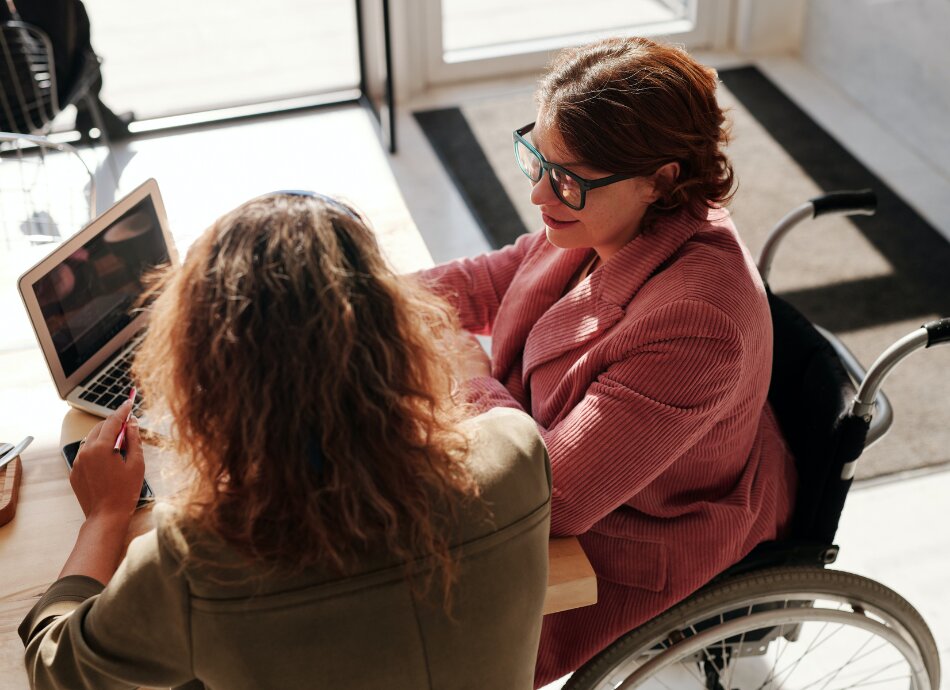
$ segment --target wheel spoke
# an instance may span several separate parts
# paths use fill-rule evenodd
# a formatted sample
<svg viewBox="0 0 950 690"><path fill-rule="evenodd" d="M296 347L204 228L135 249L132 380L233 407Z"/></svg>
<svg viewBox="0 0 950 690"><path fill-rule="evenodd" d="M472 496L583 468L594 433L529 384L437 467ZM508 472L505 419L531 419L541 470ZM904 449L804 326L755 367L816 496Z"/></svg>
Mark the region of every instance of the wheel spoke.
<svg viewBox="0 0 950 690"><path fill-rule="evenodd" d="M902 663L906 663L906 659L901 658L901 659L879 669L865 676L855 683L846 687L845 689L867 685L872 685L883 681L876 681L873 683L866 683L865 681L878 675L884 671L894 667Z"/></svg>
<svg viewBox="0 0 950 690"><path fill-rule="evenodd" d="M674 690L658 676L654 676L653 679L661 685L668 690Z"/></svg>
<svg viewBox="0 0 950 690"><path fill-rule="evenodd" d="M820 638L820 633L828 627L829 623L827 621L819 631L819 633L800 656L789 666L783 669L774 676L776 680L784 675L781 681L783 683L787 682L797 669L803 659L814 651L822 646L844 628L840 625L823 639ZM764 687L764 683L759 687Z"/></svg>
<svg viewBox="0 0 950 690"><path fill-rule="evenodd" d="M864 659L876 653L882 649L890 646L888 642L882 641L879 645L859 656L854 656L836 670L827 672L822 676L800 690L806 690L821 682L830 675L837 676L844 668L847 664ZM901 659L881 669L875 673L891 668L895 665L899 664L904 659Z"/></svg>
<svg viewBox="0 0 950 690"><path fill-rule="evenodd" d="M737 577L713 585L698 594L699 601L687 601L624 640L623 659L610 675L598 675L597 689L606 690L617 684L657 690L678 690L695 687L699 690L774 690L784 688L791 690L922 690L914 684L920 680L925 686L934 662L932 635L923 620L896 594L867 578L833 571L784 566Z"/></svg>
<svg viewBox="0 0 950 690"><path fill-rule="evenodd" d="M687 670L690 674L696 681L699 686L705 690L706 686L705 682L699 675L696 669L694 669L692 663L681 663L680 666Z"/></svg>
<svg viewBox="0 0 950 690"><path fill-rule="evenodd" d="M704 647L702 650L703 654L706 658L707 662L711 664L716 671L721 674L723 669L719 669L716 665L714 661L710 656L708 652L708 649ZM689 628L694 635L698 635L698 631L696 630L695 625L690 625Z"/></svg>
<svg viewBox="0 0 950 690"><path fill-rule="evenodd" d="M696 670L692 668L692 664L680 663L679 665L689 673L701 688L705 689L705 682L701 679ZM663 640L658 643L666 650L670 648L674 643L669 642L668 639ZM657 678L658 681L663 685L663 681Z"/></svg>
<svg viewBox="0 0 950 690"><path fill-rule="evenodd" d="M909 681L913 681L914 679L912 675L904 675L881 680L872 681L872 682L849 685L841 690L846 690L857 687L868 687L885 683L893 683L904 680Z"/></svg>
<svg viewBox="0 0 950 690"><path fill-rule="evenodd" d="M725 688L725 690L732 690L732 681L734 674L736 665L739 657L736 655L731 664L729 674ZM740 638L739 645L740 655L743 644L745 643L746 632L743 632ZM749 605L746 615L750 615L752 612L753 606Z"/></svg>
<svg viewBox="0 0 950 690"><path fill-rule="evenodd" d="M775 675L775 670L780 662L784 654L789 648L791 645L790 641L786 640L786 642L779 651L774 660L769 676L767 676L766 682ZM826 623L819 631L819 635L828 624ZM787 598L784 603L786 609L788 604Z"/></svg>
<svg viewBox="0 0 950 690"><path fill-rule="evenodd" d="M723 672L726 668L729 665L728 660L727 650L725 642L725 639L720 641L720 645L721 657L723 665ZM724 613L721 613L719 617L720 621L720 625L725 624ZM730 690L728 682L724 690Z"/></svg>
<svg viewBox="0 0 950 690"><path fill-rule="evenodd" d="M821 690L825 690L832 681L840 675L841 671L857 657L859 656L861 652L871 641L875 636L870 633L868 637L865 641L851 656L851 657L834 672L820 689Z"/></svg>

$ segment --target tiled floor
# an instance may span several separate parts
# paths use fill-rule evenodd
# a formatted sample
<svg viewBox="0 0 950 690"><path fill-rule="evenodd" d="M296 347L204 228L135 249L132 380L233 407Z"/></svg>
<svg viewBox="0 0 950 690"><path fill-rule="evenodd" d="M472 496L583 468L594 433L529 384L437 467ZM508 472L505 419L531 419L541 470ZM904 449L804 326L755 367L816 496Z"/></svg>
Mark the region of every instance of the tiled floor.
<svg viewBox="0 0 950 690"><path fill-rule="evenodd" d="M359 109L346 108L135 141L116 152L121 175L118 194L126 192L148 176L158 178L177 243L185 248L215 217L253 195L280 188L309 188L347 196L371 216L396 267L408 271L438 261L484 251L488 245L405 107L398 117L400 153L392 158L382 153L368 117ZM933 628L946 665L950 657L950 535L946 496L950 494L950 471L855 486L838 533L843 552L836 566L879 580L908 598ZM761 66L798 97L800 103L949 237L950 200L940 194L912 154L890 147L877 124L862 118L849 103L799 65L785 61L764 62ZM22 348L31 342L13 288L13 279L25 266L8 263L0 279L1 315L5 331L22 329L14 347ZM22 400L0 399L0 439L34 432L28 426L30 414ZM524 82L501 82L430 94L422 105L435 105L526 86ZM49 384L44 375L28 383L45 392ZM109 172L100 165L100 187L109 189ZM112 194L102 193L99 206L108 205ZM46 435L46 443L56 443L55 429ZM817 102L809 103L809 94L818 94ZM50 412L61 416L61 407Z"/></svg>

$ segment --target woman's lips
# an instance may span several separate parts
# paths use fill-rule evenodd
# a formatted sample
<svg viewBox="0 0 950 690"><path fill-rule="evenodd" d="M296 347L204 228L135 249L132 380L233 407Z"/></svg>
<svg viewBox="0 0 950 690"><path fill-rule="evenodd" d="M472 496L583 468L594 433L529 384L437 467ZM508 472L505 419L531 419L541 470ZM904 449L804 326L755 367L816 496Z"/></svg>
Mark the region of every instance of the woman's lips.
<svg viewBox="0 0 950 690"><path fill-rule="evenodd" d="M579 221L576 220L566 221L561 221L553 218L542 212L542 220L547 227L557 230L568 228Z"/></svg>

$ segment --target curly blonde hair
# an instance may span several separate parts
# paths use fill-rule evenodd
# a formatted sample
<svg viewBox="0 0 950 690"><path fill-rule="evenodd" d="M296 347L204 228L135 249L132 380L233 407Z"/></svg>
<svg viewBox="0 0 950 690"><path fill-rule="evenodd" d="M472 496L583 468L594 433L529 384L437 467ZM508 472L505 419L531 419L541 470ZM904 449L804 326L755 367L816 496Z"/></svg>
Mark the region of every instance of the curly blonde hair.
<svg viewBox="0 0 950 690"><path fill-rule="evenodd" d="M469 442L458 426L465 411L454 398L453 354L446 343L458 326L452 309L409 277L397 275L387 267L369 225L353 209L325 196L278 193L249 201L216 221L191 249L182 268L161 274L153 288L149 331L134 364L134 372L152 409L165 408L172 423L171 444L195 475L178 502L192 523L216 534L253 561L296 572L311 565L328 566L345 573L369 547L383 545L400 560L434 556L448 592L456 573L447 538L451 507L478 492L464 462Z"/></svg>

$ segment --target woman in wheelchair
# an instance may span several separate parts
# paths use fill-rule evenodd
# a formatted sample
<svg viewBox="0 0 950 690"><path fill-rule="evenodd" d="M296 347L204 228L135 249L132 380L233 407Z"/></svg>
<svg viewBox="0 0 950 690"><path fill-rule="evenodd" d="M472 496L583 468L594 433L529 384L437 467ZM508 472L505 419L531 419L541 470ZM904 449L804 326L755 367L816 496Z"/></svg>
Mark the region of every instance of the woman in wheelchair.
<svg viewBox="0 0 950 690"><path fill-rule="evenodd" d="M530 198L539 209L545 228L493 253L440 265L424 274L428 282L455 306L465 330L493 336L490 360L473 347L468 395L479 408L510 407L531 413L550 452L553 473L552 534L577 535L598 577L598 604L545 617L534 684L539 687L575 669L626 632L670 608L763 542L784 536L789 528L796 485L795 464L767 401L772 359L772 328L765 288L724 207L733 192L733 170L722 150L728 135L716 99L716 74L679 49L636 38L619 38L561 52L539 84L537 120L513 132L516 160L531 183Z"/></svg>
<svg viewBox="0 0 950 690"><path fill-rule="evenodd" d="M169 270L157 287L147 335L133 367L154 413L167 408L185 486L173 504L156 507L156 528L122 548L143 479L143 452L133 417L124 463L113 446L128 404L88 434L70 479L87 519L62 573L20 627L31 685L38 688L208 687L213 688L530 688L546 586L551 484L545 448L530 416L502 409L465 420L468 410L458 404L452 350L444 345L456 329L448 304L387 267L366 220L337 200L301 192L280 192L252 200L222 217L194 244L182 268Z"/></svg>

